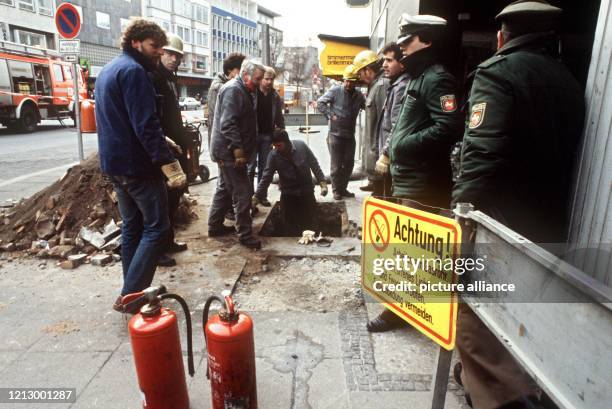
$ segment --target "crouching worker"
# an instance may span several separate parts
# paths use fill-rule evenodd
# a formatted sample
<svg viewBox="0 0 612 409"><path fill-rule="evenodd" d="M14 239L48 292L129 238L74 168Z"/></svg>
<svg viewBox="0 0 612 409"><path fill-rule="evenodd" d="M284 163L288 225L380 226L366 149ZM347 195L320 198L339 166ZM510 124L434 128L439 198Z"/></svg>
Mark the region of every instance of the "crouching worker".
<svg viewBox="0 0 612 409"><path fill-rule="evenodd" d="M284 236L301 236L304 230L316 230L316 202L314 194L314 186L311 171L314 175L320 187L321 196L327 196L328 190L324 175L316 158L313 153L303 141L295 140L290 140L286 131L278 128L272 135L272 144L274 149L268 155L265 169L252 200L253 207L257 205L266 197L266 193L275 173L279 173L279 187L281 192L280 205L282 225L285 227Z"/></svg>

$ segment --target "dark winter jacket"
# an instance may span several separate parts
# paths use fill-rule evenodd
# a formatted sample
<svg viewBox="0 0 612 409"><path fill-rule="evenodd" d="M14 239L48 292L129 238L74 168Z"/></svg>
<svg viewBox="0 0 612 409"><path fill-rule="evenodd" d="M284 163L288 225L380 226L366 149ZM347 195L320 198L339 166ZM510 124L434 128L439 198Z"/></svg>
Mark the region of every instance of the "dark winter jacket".
<svg viewBox="0 0 612 409"><path fill-rule="evenodd" d="M316 158L311 150L303 141L297 140L291 140L292 148L291 156L287 157L274 149L269 153L266 166L262 178L257 187L256 194L257 198L264 198L275 173L278 172L279 176L279 187L283 195L302 196L313 193L314 187L311 172L313 173L318 183L325 181L325 177Z"/></svg>
<svg viewBox="0 0 612 409"><path fill-rule="evenodd" d="M180 107L178 103L178 96L176 90L176 75L168 70L160 63L157 68L152 74L153 80L159 103L160 109L159 113L162 127L164 134L182 147L185 147L189 145L183 125Z"/></svg>
<svg viewBox="0 0 612 409"><path fill-rule="evenodd" d="M469 117L463 140L459 174L453 193L453 202L468 202L533 241L544 243L564 242L572 174L585 113L583 91L569 71L551 51L556 48L556 40L552 33L535 33L518 37L508 42L491 58L478 66L469 97Z"/></svg>
<svg viewBox="0 0 612 409"><path fill-rule="evenodd" d="M100 164L103 173L110 175L118 175L146 178L160 177L160 165L171 163L174 159L164 137L157 111L155 89L147 73L155 68L136 50L124 52L115 58L103 68L96 82L96 115Z"/></svg>
<svg viewBox="0 0 612 409"><path fill-rule="evenodd" d="M370 178L379 178L375 171L375 164L379 157L379 143L380 135L378 126L383 114L383 109L389 84L388 80L384 78L382 69L368 89L365 104L365 131L363 137L363 147L362 155L364 167Z"/></svg>
<svg viewBox="0 0 612 409"><path fill-rule="evenodd" d="M211 152L212 160L216 162L233 163L234 159L233 149L243 149L247 158L251 157L255 149L257 132L257 122L255 100L255 96L249 92L241 78L236 77L225 84L220 90L215 108L215 112L212 133Z"/></svg>
<svg viewBox="0 0 612 409"><path fill-rule="evenodd" d="M435 63L435 56L428 48L414 53L407 64L409 77L401 110L390 140L389 151L391 164L390 171L392 178L394 196L411 199L430 206L449 208L452 183L450 160L451 146L460 139L464 124L463 118L457 106L455 78L442 66Z"/></svg>
<svg viewBox="0 0 612 409"><path fill-rule="evenodd" d="M272 89L270 92L272 93L272 116L271 121L273 125L273 129L280 128L285 130L285 123L283 113L283 106L284 104L282 99L276 90ZM258 99L261 92L258 89ZM271 135L265 135L270 138L271 138ZM260 134L259 137L264 136ZM258 104L258 110L260 107Z"/></svg>
<svg viewBox="0 0 612 409"><path fill-rule="evenodd" d="M385 102L383 116L380 123L379 153L389 156L388 149L390 136L399 116L399 113L403 104L405 88L409 78L408 73L403 72L396 78L390 81Z"/></svg>

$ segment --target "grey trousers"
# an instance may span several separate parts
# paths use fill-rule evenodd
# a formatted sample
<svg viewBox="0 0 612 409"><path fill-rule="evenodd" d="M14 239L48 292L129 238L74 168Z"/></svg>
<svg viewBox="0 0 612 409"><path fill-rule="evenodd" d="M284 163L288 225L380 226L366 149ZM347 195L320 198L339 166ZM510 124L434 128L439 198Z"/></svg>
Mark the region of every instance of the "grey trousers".
<svg viewBox="0 0 612 409"><path fill-rule="evenodd" d="M235 168L233 164L218 165L219 173L218 181L216 190L214 194L209 214L208 225L210 230L220 229L224 221L225 215L232 206L236 217L236 225L240 241L252 237L251 198L253 191L253 187L248 176L246 167L240 168Z"/></svg>
<svg viewBox="0 0 612 409"><path fill-rule="evenodd" d="M327 140L330 157L330 175L333 192L341 193L345 191L351 176L353 170L356 145L355 138L344 138L329 134Z"/></svg>

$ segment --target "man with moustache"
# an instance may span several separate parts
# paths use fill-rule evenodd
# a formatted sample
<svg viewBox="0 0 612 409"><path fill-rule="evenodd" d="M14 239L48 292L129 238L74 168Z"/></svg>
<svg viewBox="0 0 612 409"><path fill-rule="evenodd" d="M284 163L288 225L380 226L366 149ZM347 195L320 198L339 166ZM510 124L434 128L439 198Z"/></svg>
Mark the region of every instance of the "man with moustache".
<svg viewBox="0 0 612 409"><path fill-rule="evenodd" d="M209 237L221 236L236 232L235 228L223 225L226 212L233 207L236 217L236 224L240 243L246 247L254 249L261 249L261 242L252 235L251 199L253 187L247 172L249 160L255 152L257 131L256 92L264 75L264 67L246 59L242 64L239 75L221 88L215 108L211 147L211 158L218 164L219 174L218 182L209 213L208 226Z"/></svg>

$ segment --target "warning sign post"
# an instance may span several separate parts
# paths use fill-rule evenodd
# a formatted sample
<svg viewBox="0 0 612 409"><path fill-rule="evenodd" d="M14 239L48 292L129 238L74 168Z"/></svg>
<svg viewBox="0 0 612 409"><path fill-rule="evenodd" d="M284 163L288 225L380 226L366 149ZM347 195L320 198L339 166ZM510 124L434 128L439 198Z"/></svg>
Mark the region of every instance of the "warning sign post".
<svg viewBox="0 0 612 409"><path fill-rule="evenodd" d="M368 198L363 205L363 220L362 285L368 292L392 311L446 350L453 350L455 343L457 308L457 277L454 271L454 262L460 254L461 234L461 227L455 220L434 214L372 198Z"/></svg>

